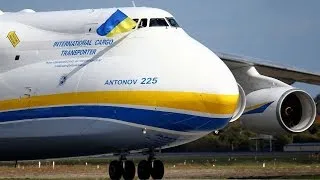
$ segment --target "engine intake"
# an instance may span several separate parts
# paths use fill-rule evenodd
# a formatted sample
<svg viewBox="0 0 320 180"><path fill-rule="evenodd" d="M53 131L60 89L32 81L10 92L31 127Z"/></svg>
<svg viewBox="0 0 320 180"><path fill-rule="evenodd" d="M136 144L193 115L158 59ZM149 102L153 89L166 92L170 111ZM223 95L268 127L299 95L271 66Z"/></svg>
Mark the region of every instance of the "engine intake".
<svg viewBox="0 0 320 180"><path fill-rule="evenodd" d="M316 115L316 107L315 103L310 95L305 92L301 90L290 87L278 87L276 88L262 89L251 93L247 95L247 107L245 112L241 120L242 124L249 129L258 133L273 134L277 134L285 132L295 133L299 133L304 131L308 129L314 122Z"/></svg>
<svg viewBox="0 0 320 180"><path fill-rule="evenodd" d="M315 119L316 115L316 107L314 102L312 98L308 94L303 91L294 89L287 91L281 98L278 105L278 112L277 112L280 125L282 125L287 131L296 133L298 132L302 132L308 129L313 123Z"/></svg>

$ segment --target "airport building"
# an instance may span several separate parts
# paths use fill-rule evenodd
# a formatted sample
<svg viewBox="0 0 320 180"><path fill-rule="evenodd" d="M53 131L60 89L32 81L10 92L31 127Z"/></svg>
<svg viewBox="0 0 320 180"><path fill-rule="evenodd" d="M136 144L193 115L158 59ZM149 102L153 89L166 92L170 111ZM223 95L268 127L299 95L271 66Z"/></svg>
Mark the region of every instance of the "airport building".
<svg viewBox="0 0 320 180"><path fill-rule="evenodd" d="M294 144L289 144L284 146L284 152L320 152L320 143L292 143Z"/></svg>

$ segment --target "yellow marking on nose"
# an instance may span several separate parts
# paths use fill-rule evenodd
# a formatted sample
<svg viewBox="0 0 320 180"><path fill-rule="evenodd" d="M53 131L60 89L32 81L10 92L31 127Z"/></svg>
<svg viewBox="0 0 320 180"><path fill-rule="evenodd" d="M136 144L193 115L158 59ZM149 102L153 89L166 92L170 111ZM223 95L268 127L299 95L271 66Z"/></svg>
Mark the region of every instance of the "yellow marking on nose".
<svg viewBox="0 0 320 180"><path fill-rule="evenodd" d="M233 114L237 107L239 95L208 94L192 92L152 91L98 91L94 92L83 92L71 93L55 94L34 96L17 99L4 100L0 101L0 110L2 111L38 107L55 106L59 106L83 104L112 104L135 105L169 108L215 114Z"/></svg>

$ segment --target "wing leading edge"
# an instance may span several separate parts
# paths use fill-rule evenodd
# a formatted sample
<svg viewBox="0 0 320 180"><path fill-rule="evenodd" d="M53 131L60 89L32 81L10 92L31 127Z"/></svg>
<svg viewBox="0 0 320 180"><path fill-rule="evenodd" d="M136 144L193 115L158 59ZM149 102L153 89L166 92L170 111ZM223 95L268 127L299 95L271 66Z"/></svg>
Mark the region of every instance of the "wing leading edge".
<svg viewBox="0 0 320 180"><path fill-rule="evenodd" d="M259 60L252 58L244 57L233 55L222 53L216 53L219 57L221 59L225 62L231 71L232 71L239 68L249 66L254 66L260 74L278 79L284 82L289 84L293 84L295 82L300 82L317 85L320 85L320 73L313 73L303 70L301 70L290 67L281 66L270 63L261 62L261 60Z"/></svg>

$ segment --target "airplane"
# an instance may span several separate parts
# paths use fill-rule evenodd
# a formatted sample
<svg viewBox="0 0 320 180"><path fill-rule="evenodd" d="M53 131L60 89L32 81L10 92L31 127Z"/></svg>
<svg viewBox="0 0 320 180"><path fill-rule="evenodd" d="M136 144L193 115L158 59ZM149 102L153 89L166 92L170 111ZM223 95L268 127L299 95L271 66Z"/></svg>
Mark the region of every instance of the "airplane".
<svg viewBox="0 0 320 180"><path fill-rule="evenodd" d="M109 163L109 175L111 179L133 179L137 173L139 179L162 179L164 175L164 166L162 161L156 158L156 154L163 149L178 146L198 139L212 132L217 132L236 120L240 119L242 125L253 131L266 134L297 133L304 132L314 123L316 115L316 104L307 92L291 86L295 82L301 82L320 85L320 74L277 65L252 61L248 58L221 53L215 53L187 34L170 13L162 9L147 7L124 7L116 8L39 12L28 9L17 12L0 12L0 21L0 160L7 161L70 157L112 153L120 158ZM135 164L126 157L134 153L142 153L148 157L138 163L137 172Z"/></svg>
<svg viewBox="0 0 320 180"><path fill-rule="evenodd" d="M317 110L316 123L319 124L320 124L320 106L319 104L318 104L317 108L318 106Z"/></svg>
<svg viewBox="0 0 320 180"><path fill-rule="evenodd" d="M320 124L320 99L317 97L320 97L320 95L318 95L315 100L316 102L316 110L317 114L315 122L316 124Z"/></svg>

